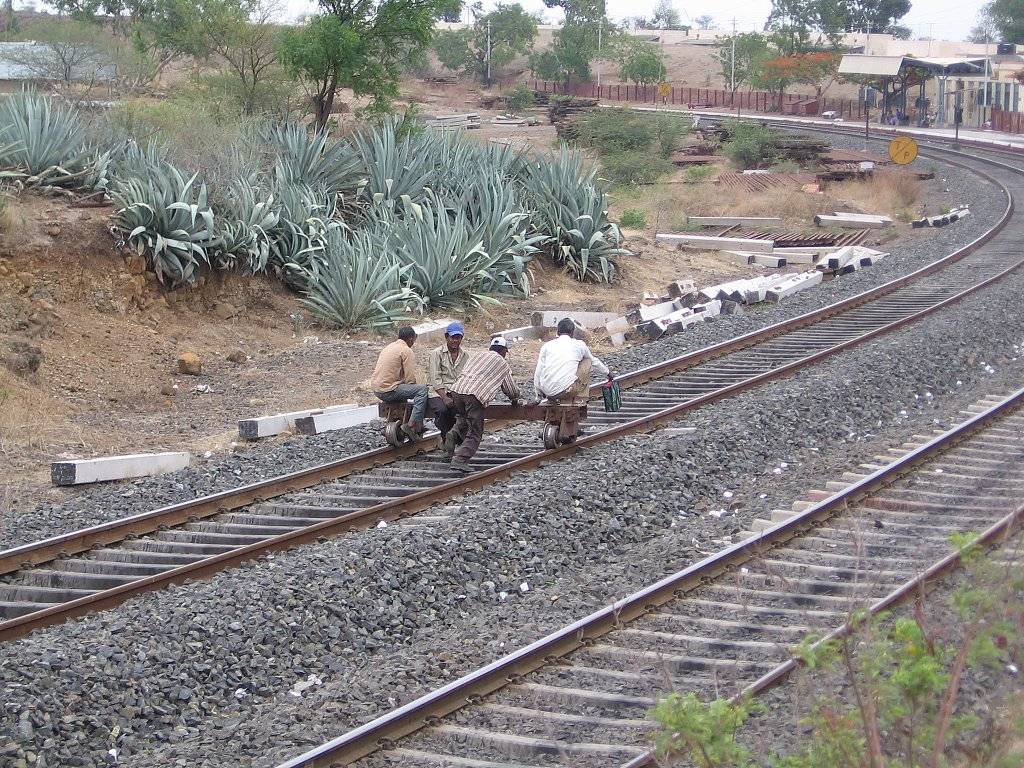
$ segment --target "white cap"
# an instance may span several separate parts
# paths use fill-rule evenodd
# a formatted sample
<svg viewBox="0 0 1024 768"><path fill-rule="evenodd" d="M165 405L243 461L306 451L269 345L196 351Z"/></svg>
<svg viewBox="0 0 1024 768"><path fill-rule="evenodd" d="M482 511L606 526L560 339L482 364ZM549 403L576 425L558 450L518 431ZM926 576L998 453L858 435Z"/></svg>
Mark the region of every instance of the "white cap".
<svg viewBox="0 0 1024 768"><path fill-rule="evenodd" d="M496 336L491 339L490 344L490 348L499 347L507 349L508 347L508 343L506 339L502 336Z"/></svg>

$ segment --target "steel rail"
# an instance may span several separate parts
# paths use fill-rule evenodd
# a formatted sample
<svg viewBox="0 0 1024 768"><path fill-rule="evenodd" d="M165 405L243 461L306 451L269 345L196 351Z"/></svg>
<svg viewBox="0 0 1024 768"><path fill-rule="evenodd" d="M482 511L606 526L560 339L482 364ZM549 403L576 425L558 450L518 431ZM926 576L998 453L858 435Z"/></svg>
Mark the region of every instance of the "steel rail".
<svg viewBox="0 0 1024 768"><path fill-rule="evenodd" d="M1024 264L1024 259L997 274L923 310L796 361L663 410L614 427L553 450L544 451L454 481L257 542L153 575L0 622L0 641L15 639L36 629L118 604L136 594L203 577L263 555L414 513L457 494L479 489L518 472L569 456L582 448L609 441L628 433L650 429L685 412L780 377L884 333L903 326L987 286ZM0 552L0 574L122 540L128 537L203 518L427 451L436 445L436 437L396 449L382 448L146 513ZM972 170L1002 188L1008 203L996 226L963 247L907 275L837 303L712 346L632 372L621 378L624 384L631 387L728 354L766 340L821 321L891 293L972 254L999 233L1014 214L1014 200L1007 186L982 171ZM1019 170L995 161L981 160L1014 171Z"/></svg>
<svg viewBox="0 0 1024 768"><path fill-rule="evenodd" d="M0 551L0 576L25 567L45 563L57 557L70 555L160 529L198 520L359 472L432 450L439 443L435 434L420 442L398 448L383 447L224 491L12 548ZM990 230L956 251L908 274L877 287L827 306L672 359L656 363L624 375L618 379L621 385L628 388L731 353L782 334L816 323L891 293L970 255L1000 232L1014 213L1014 201L1008 189L996 179L973 168L975 173L1002 188L1008 202L999 221ZM591 388L591 396L600 395L600 384Z"/></svg>
<svg viewBox="0 0 1024 768"><path fill-rule="evenodd" d="M908 474L924 461L947 451L979 432L1001 417L1024 406L1024 389L1020 389L993 406L838 492L764 531L761 535L737 543L471 673L301 755L280 764L277 768L327 768L334 765L347 765L378 750L390 747L398 739L421 729L541 667L576 650L667 603L738 569L744 563L764 556L771 549L803 535ZM963 550L951 553L872 606L874 612L890 607L957 565ZM984 531L977 544L985 545L1017 526L1024 516L1024 504ZM783 679L796 668L793 659L754 682L744 693L761 690ZM631 768L651 764L654 754L645 754L625 764ZM826 640L844 631L845 627L829 635Z"/></svg>

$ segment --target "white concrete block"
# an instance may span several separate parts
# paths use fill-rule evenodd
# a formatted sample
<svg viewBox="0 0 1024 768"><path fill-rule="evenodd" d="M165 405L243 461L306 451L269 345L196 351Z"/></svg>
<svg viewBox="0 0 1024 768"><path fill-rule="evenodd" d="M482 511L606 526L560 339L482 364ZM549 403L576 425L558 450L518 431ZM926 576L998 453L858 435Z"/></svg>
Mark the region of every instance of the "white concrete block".
<svg viewBox="0 0 1024 768"><path fill-rule="evenodd" d="M618 317L618 313L612 312L593 312L566 310L550 310L534 313L531 318L532 325L550 328L556 327L559 321L565 318L571 318L578 324L588 328L596 328Z"/></svg>
<svg viewBox="0 0 1024 768"><path fill-rule="evenodd" d="M439 343L443 340L445 331L448 325L454 321L450 318L445 318L439 320L426 322L412 327L417 332L417 341L422 344L430 344Z"/></svg>
<svg viewBox="0 0 1024 768"><path fill-rule="evenodd" d="M690 216L687 220L689 224L700 226L751 226L753 227L778 225L782 223L782 219L778 217L752 217L708 216L704 217L696 216Z"/></svg>
<svg viewBox="0 0 1024 768"><path fill-rule="evenodd" d="M696 289L694 280L690 279L684 280L675 280L668 284L667 289L667 295L672 298L680 298L692 294Z"/></svg>
<svg viewBox="0 0 1024 768"><path fill-rule="evenodd" d="M762 266L774 268L779 268L787 265L787 258L782 256L761 254L753 254L753 262Z"/></svg>
<svg viewBox="0 0 1024 768"><path fill-rule="evenodd" d="M529 325L517 328L505 330L497 333L491 334L492 339L499 336L503 338L511 345L519 344L532 339L543 339L550 329L540 326Z"/></svg>
<svg viewBox="0 0 1024 768"><path fill-rule="evenodd" d="M681 309L680 303L676 300L672 300L649 306L641 305L638 310L641 321L647 321L659 318Z"/></svg>
<svg viewBox="0 0 1024 768"><path fill-rule="evenodd" d="M174 472L187 467L190 462L190 454L186 452L155 453L115 456L90 459L57 461L51 464L51 478L54 485L65 486L151 476Z"/></svg>
<svg viewBox="0 0 1024 768"><path fill-rule="evenodd" d="M807 272L799 273L795 275L787 276L787 279L773 287L766 292L766 299L770 301L778 301L796 293L821 283L823 277L822 272L816 270Z"/></svg>
<svg viewBox="0 0 1024 768"><path fill-rule="evenodd" d="M754 262L755 258L755 254L745 251L722 251L721 255L728 259L728 260L740 265L748 265Z"/></svg>
<svg viewBox="0 0 1024 768"><path fill-rule="evenodd" d="M835 211L833 215L843 217L854 220L871 221L879 221L887 223L892 223L892 219L889 217L881 215L865 214Z"/></svg>
<svg viewBox="0 0 1024 768"><path fill-rule="evenodd" d="M705 320L719 315L721 311L722 301L718 299L701 304L697 304L690 308L695 315L700 315L700 320Z"/></svg>
<svg viewBox="0 0 1024 768"><path fill-rule="evenodd" d="M815 224L820 226L825 225L837 226L843 228L866 229L882 229L892 224L891 220L883 220L884 217L873 219L852 218L844 214L842 215L816 215L814 218Z"/></svg>
<svg viewBox="0 0 1024 768"><path fill-rule="evenodd" d="M295 423L296 428L299 433L309 435L314 435L370 422L378 417L378 405L373 405L348 410L319 414L297 419Z"/></svg>
<svg viewBox="0 0 1024 768"><path fill-rule="evenodd" d="M709 250L730 250L747 251L757 253L772 253L774 242L769 240L717 237L677 234L656 234L656 239L668 245L677 245L690 248Z"/></svg>
<svg viewBox="0 0 1024 768"><path fill-rule="evenodd" d="M294 429L296 419L321 413L352 409L357 407L355 403L328 406L321 409L310 409L242 420L238 421L238 432L241 439L252 440L277 435L283 432Z"/></svg>

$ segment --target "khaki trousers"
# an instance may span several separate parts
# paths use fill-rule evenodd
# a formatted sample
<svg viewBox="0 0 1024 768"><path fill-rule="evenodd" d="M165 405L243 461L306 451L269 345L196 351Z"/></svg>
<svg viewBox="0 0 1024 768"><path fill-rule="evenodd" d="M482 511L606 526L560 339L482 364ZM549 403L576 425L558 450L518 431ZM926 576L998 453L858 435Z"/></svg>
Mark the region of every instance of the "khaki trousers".
<svg viewBox="0 0 1024 768"><path fill-rule="evenodd" d="M547 395L548 399L554 402L559 402L570 401L574 399L586 399L589 392L590 382L590 376L592 368L592 362L590 358L585 358L580 361L577 369L576 380L573 384L561 393L554 395Z"/></svg>

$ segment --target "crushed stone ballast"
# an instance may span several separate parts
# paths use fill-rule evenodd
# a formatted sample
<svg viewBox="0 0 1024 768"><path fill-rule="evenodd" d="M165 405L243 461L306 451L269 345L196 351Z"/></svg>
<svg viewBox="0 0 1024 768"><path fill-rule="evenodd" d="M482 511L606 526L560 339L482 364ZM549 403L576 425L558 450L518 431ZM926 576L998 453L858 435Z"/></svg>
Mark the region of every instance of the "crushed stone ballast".
<svg viewBox="0 0 1024 768"><path fill-rule="evenodd" d="M0 639L12 639L43 626L116 604L136 593L200 577L273 551L408 515L463 492L478 489L511 474L566 456L584 447L657 426L695 408L787 374L928 314L993 281L1024 263L1024 257L1015 251L1024 227L1013 215L1013 200L1024 184L1019 170L1004 164L974 158L957 160L1002 187L1009 202L997 226L963 248L908 275L844 301L710 347L635 371L620 379L630 392L618 414L597 414L589 423L591 432L576 443L546 452L521 442L492 443L475 458L473 475L455 480L435 450L436 438L397 449L379 449L225 492L0 552L0 616Z"/></svg>

